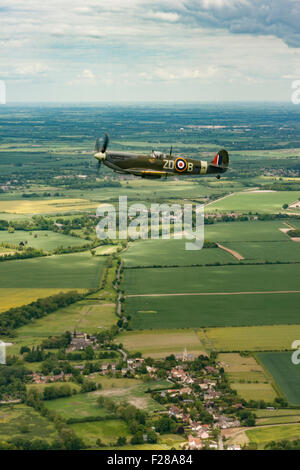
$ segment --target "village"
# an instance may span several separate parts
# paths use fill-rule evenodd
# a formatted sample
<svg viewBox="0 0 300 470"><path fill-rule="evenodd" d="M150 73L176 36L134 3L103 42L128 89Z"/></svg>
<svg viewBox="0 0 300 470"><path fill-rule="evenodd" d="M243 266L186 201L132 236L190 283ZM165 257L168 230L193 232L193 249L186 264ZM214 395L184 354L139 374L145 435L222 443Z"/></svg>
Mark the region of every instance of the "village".
<svg viewBox="0 0 300 470"><path fill-rule="evenodd" d="M239 428L243 426L256 424L249 421L253 414L245 409L245 405L230 388L226 380L222 364L218 362L215 357L200 356L196 358L185 349L182 354L172 355L164 359L155 360L151 358L129 357L126 351L117 348L117 357L122 359L116 361L111 359L91 366L92 361L87 365L86 361L73 365L69 360L70 371L66 372L66 361L59 361L56 370L60 362L64 364L64 370L55 371L46 375L36 371L32 373L31 379L34 384L56 384L60 382L72 382L79 374L91 383L99 375L118 379L124 377L135 379L142 378L144 382L151 381L158 381L163 378L169 386L151 392L151 397L165 408L154 417L167 416L176 423L176 432L182 436L181 448L187 450L200 450L204 449L217 450L241 450L241 445L227 445L223 435L224 430ZM99 347L96 336L89 336L84 333L78 332L72 334L69 345L66 349L66 354L92 351L96 352ZM107 343L107 353L111 354L112 343Z"/></svg>

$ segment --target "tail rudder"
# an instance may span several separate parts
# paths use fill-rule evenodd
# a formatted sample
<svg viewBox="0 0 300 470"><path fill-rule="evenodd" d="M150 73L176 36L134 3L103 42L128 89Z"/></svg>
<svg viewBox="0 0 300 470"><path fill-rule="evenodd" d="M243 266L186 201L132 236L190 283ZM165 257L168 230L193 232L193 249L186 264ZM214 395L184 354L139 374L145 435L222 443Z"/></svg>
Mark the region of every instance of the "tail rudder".
<svg viewBox="0 0 300 470"><path fill-rule="evenodd" d="M229 156L227 151L223 149L216 154L213 160L210 164L216 167L225 168L227 169L229 164Z"/></svg>

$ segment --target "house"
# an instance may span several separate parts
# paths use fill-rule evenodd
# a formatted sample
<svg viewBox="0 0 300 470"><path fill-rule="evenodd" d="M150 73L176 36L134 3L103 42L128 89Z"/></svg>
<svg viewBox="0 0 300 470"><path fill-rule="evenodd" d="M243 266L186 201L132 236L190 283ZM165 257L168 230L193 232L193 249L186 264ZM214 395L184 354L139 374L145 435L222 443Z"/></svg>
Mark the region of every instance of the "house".
<svg viewBox="0 0 300 470"><path fill-rule="evenodd" d="M179 408L175 406L171 406L169 410L169 414L174 416L178 418L181 418L182 416L182 412Z"/></svg>
<svg viewBox="0 0 300 470"><path fill-rule="evenodd" d="M240 445L229 445L227 448L227 450L241 450L241 449Z"/></svg>
<svg viewBox="0 0 300 470"><path fill-rule="evenodd" d="M203 445L200 438L189 435L188 438L188 449L191 450L198 450L202 449Z"/></svg>

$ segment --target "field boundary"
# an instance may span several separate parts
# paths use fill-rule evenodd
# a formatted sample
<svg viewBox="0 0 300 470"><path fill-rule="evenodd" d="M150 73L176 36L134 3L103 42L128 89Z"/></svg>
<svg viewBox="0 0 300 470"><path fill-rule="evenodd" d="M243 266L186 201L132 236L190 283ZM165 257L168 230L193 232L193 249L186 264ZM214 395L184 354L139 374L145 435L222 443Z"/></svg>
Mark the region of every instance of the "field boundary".
<svg viewBox="0 0 300 470"><path fill-rule="evenodd" d="M126 298L141 297L156 297L189 296L204 296L227 295L245 295L268 294L287 294L300 293L300 290L295 290L291 291L252 291L230 292L215 292L193 293L174 293L152 294L130 294L126 295Z"/></svg>

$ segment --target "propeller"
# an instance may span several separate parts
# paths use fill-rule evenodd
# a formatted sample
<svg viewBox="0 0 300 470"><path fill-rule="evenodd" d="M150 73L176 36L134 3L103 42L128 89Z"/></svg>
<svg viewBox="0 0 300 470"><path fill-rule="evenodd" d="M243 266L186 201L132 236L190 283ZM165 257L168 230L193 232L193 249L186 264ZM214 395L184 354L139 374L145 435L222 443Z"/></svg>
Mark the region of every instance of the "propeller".
<svg viewBox="0 0 300 470"><path fill-rule="evenodd" d="M171 144L169 155L171 158L172 154L172 146Z"/></svg>
<svg viewBox="0 0 300 470"><path fill-rule="evenodd" d="M100 167L102 162L106 157L106 151L109 141L109 137L107 133L105 133L103 140L102 148L100 150L100 142L99 138L96 139L95 146L95 152L94 157L98 160L97 167L97 173L99 173Z"/></svg>

